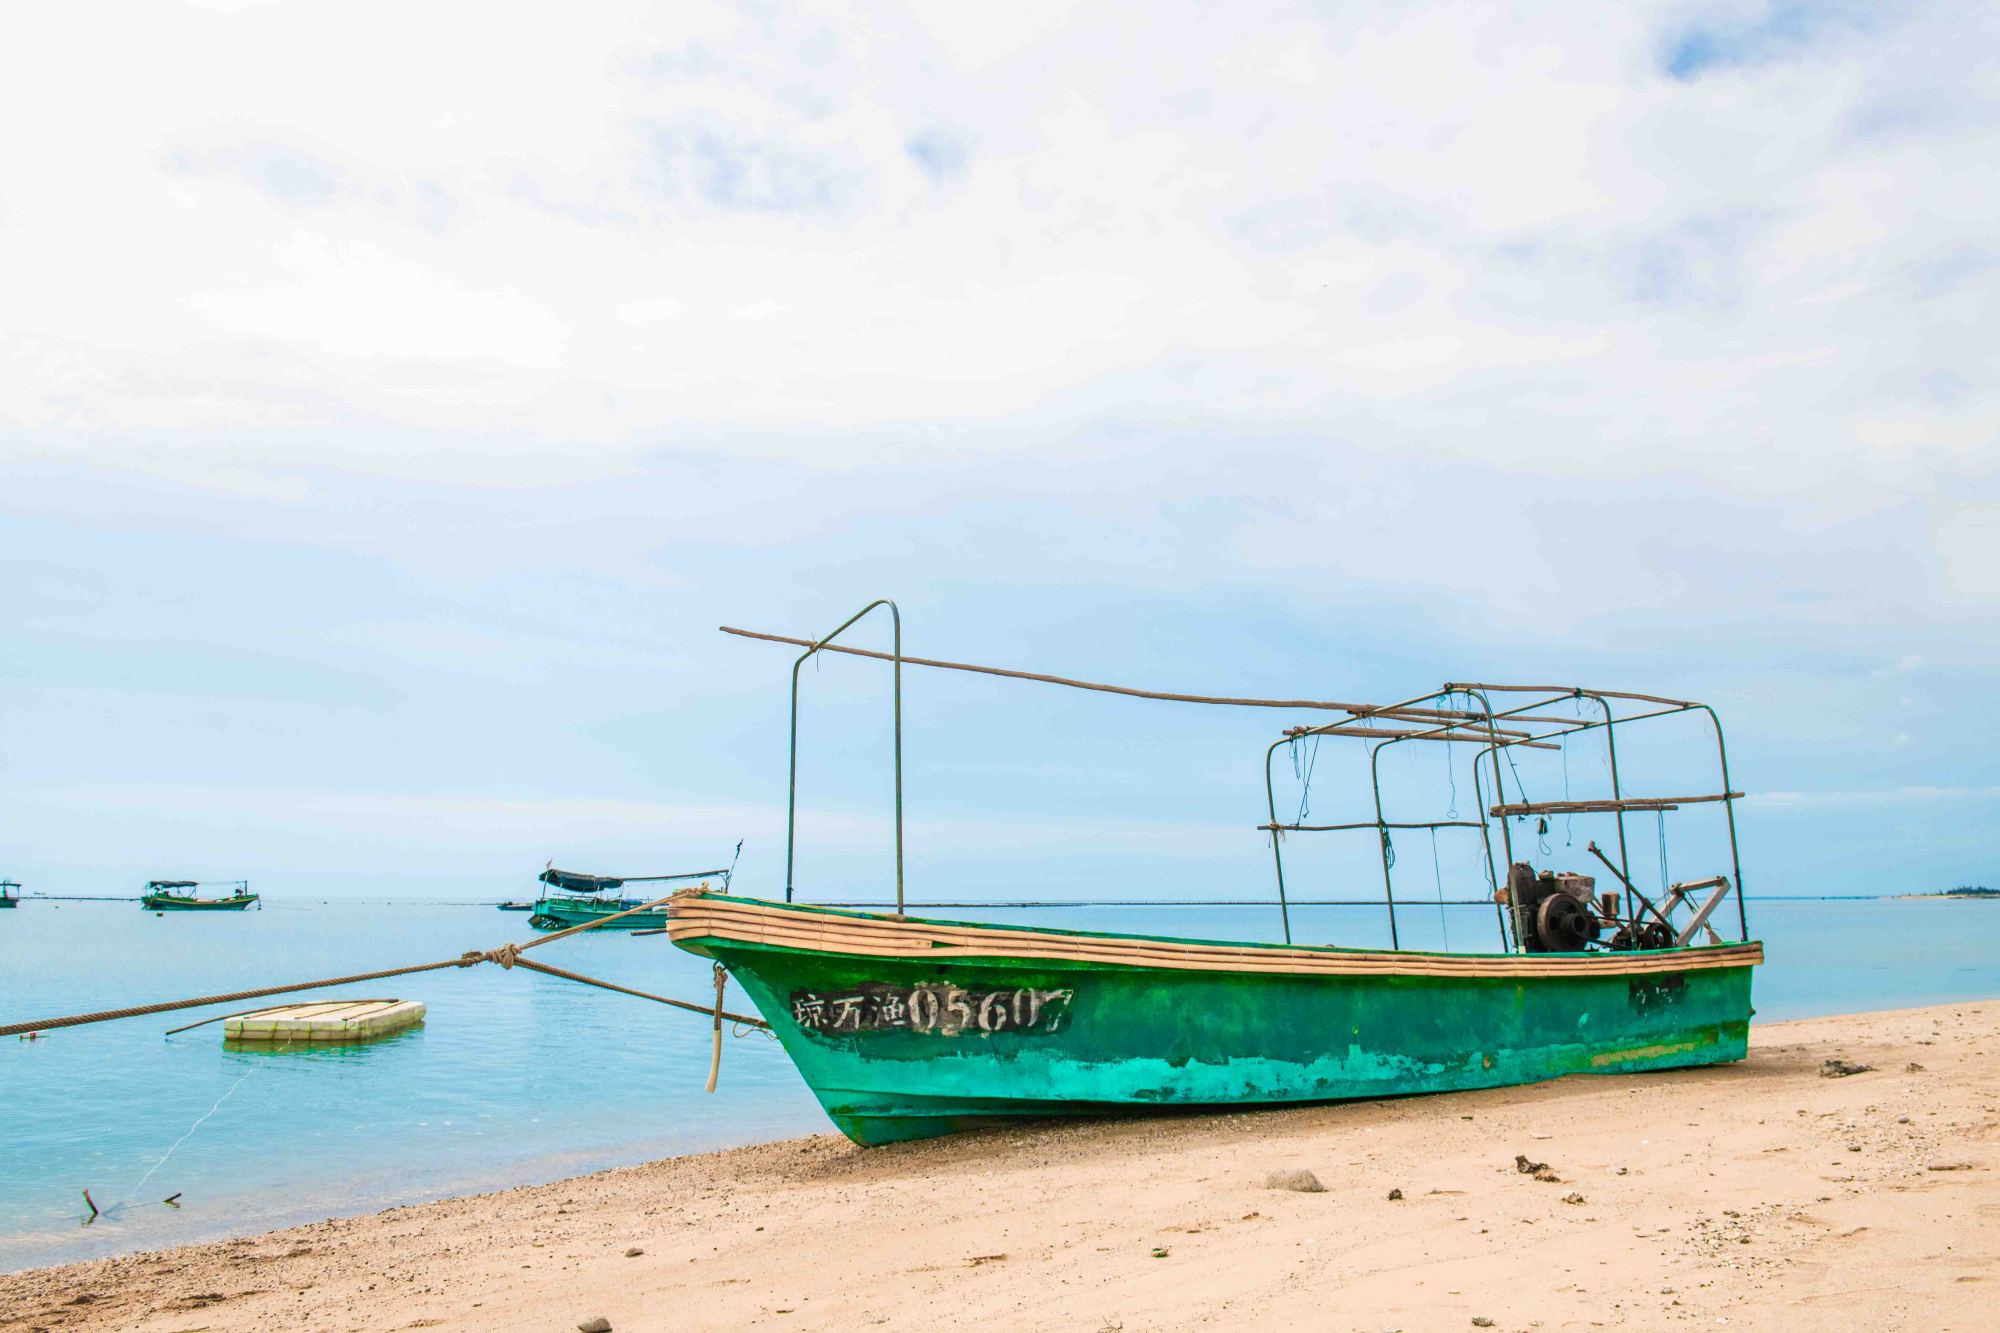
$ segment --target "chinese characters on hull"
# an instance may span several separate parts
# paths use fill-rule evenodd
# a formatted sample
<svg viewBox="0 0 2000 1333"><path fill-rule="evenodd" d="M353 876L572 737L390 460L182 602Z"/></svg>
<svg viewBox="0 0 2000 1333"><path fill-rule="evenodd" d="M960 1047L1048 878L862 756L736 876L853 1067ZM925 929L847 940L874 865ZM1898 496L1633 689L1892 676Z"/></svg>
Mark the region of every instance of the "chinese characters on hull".
<svg viewBox="0 0 2000 1333"><path fill-rule="evenodd" d="M912 987L864 982L855 988L837 991L793 991L790 997L792 1019L804 1030L832 1035L895 1030L950 1036L963 1033L1054 1032L1063 1026L1074 991L1070 989L1015 988L994 990L970 990L943 983L928 983Z"/></svg>

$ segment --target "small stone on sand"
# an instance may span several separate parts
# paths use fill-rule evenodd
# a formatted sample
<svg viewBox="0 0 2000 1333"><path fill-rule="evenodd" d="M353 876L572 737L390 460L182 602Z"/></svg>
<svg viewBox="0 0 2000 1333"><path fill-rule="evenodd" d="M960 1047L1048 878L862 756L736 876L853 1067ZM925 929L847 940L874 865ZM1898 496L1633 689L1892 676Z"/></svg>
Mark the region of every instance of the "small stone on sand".
<svg viewBox="0 0 2000 1333"><path fill-rule="evenodd" d="M1311 1171L1300 1169L1270 1172L1265 1181L1266 1188L1308 1193L1325 1192L1325 1188Z"/></svg>
<svg viewBox="0 0 2000 1333"><path fill-rule="evenodd" d="M580 1333L612 1333L612 1326L609 1320L601 1315L584 1320L576 1326Z"/></svg>
<svg viewBox="0 0 2000 1333"><path fill-rule="evenodd" d="M1387 1195L1388 1201L1399 1201L1404 1198L1403 1191L1399 1188L1392 1188Z"/></svg>
<svg viewBox="0 0 2000 1333"><path fill-rule="evenodd" d="M1835 1058L1824 1061L1820 1070L1820 1076L1825 1078L1846 1077L1872 1071L1874 1067L1869 1065L1851 1062L1843 1059Z"/></svg>
<svg viewBox="0 0 2000 1333"><path fill-rule="evenodd" d="M1563 1197L1562 1203L1573 1205L1582 1205L1585 1201L1584 1196L1577 1192L1573 1192Z"/></svg>
<svg viewBox="0 0 2000 1333"><path fill-rule="evenodd" d="M1517 1154L1515 1161L1517 1171L1522 1174L1534 1175L1548 1170L1547 1163L1534 1162L1524 1155Z"/></svg>
<svg viewBox="0 0 2000 1333"><path fill-rule="evenodd" d="M644 1254L643 1249L638 1247L630 1247L625 1252L625 1257L630 1258L639 1257Z"/></svg>

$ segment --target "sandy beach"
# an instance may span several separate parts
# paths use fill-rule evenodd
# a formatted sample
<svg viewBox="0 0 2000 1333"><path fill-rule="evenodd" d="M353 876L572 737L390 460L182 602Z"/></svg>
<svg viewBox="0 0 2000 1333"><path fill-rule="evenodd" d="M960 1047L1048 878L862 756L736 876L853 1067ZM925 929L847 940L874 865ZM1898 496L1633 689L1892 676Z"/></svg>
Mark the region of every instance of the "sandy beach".
<svg viewBox="0 0 2000 1333"><path fill-rule="evenodd" d="M180 1249L0 1276L0 1328L195 1330L569 1329L600 1315L616 1330L1031 1328L1128 1331L1206 1328L1525 1329L1708 1327L1883 1330L1991 1328L1999 1289L2000 1001L1758 1026L1744 1064L1389 1102L1033 1128L863 1151L832 1135L699 1156ZM1271 1173L1311 1171L1323 1193L1270 1187ZM1846 1077L1822 1074L1833 1059L1874 1067ZM702 1113L694 1090L670 1115Z"/></svg>

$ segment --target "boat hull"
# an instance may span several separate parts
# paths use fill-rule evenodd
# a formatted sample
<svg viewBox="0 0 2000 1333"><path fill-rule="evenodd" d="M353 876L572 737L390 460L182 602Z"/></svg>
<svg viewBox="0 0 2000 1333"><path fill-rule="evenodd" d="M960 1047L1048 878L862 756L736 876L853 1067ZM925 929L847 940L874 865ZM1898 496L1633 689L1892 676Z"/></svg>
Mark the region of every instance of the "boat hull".
<svg viewBox="0 0 2000 1333"><path fill-rule="evenodd" d="M818 948L795 923L802 909L781 907L775 924L749 919L743 908L704 911L698 900L673 905L675 943L723 963L755 1002L838 1128L860 1144L880 1144L1033 1118L1311 1103L1513 1085L1578 1073L1630 1072L1733 1061L1745 1056L1756 945L1618 955L1467 956L1226 946L1135 937L955 926L924 950L908 947L907 929L951 924L876 920L906 933L869 953L868 930L843 924Z"/></svg>
<svg viewBox="0 0 2000 1333"><path fill-rule="evenodd" d="M578 898L544 898L535 902L529 924L536 929L557 930L590 923L632 908L638 904L621 900L602 901ZM615 930L658 929L668 924L665 908L654 911L636 913L617 922L607 928Z"/></svg>
<svg viewBox="0 0 2000 1333"><path fill-rule="evenodd" d="M184 898L162 895L146 895L141 898L142 906L145 910L158 912L171 911L243 911L259 901L257 894L226 899L206 899Z"/></svg>

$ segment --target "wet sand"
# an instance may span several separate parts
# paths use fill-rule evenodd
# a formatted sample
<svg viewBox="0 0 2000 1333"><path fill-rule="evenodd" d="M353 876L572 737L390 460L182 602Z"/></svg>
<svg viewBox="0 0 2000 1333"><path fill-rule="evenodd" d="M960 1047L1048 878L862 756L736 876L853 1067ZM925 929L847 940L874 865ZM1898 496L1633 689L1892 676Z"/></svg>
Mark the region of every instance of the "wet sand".
<svg viewBox="0 0 2000 1333"><path fill-rule="evenodd" d="M1655 1329L1679 1326L1833 1330L1992 1328L2000 1295L2000 1001L1763 1025L1754 1030L1751 1059L1737 1065L1386 1102L1004 1131L867 1151L831 1135L700 1156L179 1249L0 1276L0 1329L286 1330L493 1329L555 1333L601 1315L620 1333L674 1329L1351 1329ZM1296 1168L1316 1173L1322 1193L1267 1188L1267 1175ZM1874 1065L1872 1072L1824 1078L1825 1060ZM1517 1154L1547 1165L1543 1180L1517 1169ZM701 1114L697 1092L662 1114Z"/></svg>

